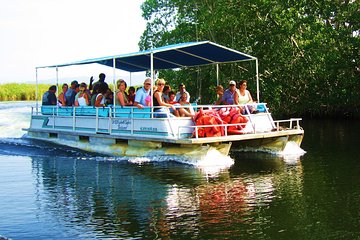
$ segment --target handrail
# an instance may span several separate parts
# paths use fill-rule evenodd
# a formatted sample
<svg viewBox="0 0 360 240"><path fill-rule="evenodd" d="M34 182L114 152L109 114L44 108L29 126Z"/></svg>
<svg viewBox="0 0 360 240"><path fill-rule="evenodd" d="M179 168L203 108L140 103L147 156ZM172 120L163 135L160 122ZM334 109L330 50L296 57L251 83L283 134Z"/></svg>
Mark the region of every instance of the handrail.
<svg viewBox="0 0 360 240"><path fill-rule="evenodd" d="M88 107L89 112L85 111L86 115L82 115L83 110L76 111L81 108L72 107L46 106L46 108L39 112L37 108L32 107L31 114L34 115L42 114L47 115L53 119L52 128L56 128L57 123L60 123L56 116L66 116L72 118L72 130L75 131L78 118L83 118L91 116L95 118L95 133L99 131L99 128L103 129L100 125L101 119L108 119L107 133L112 134L113 132L113 119L119 119L123 118L129 121L130 125L128 129L132 136L135 132L135 121L138 119L151 119L150 115L158 113L154 111L154 107L144 107L148 110L142 111L135 107L121 107L121 109L129 109L129 111L119 111L120 107ZM186 126L180 126L172 124L175 120L183 120L187 119L190 121L191 117L175 117L169 113L161 112L165 117L155 119L167 121L170 126L168 134L181 139L183 134L187 135L193 132L195 138L199 138L197 129L211 127L221 127L224 132L224 136L229 136L227 127L232 126L240 126L247 127L243 134L252 134L264 132L288 130L291 129L301 129L300 124L301 118L292 118L285 120L278 120L274 121L271 117L271 114L266 107L264 112L259 114L247 114L246 117L250 120L246 123L242 123L228 124L226 123L210 125L191 125L190 123ZM255 116L259 116L261 114L265 114L268 116L269 124L268 128L260 129L257 126L256 120ZM223 107L230 108L239 106L236 105L198 105L193 106L199 109L201 108L206 110L206 108L211 109L215 108L219 109ZM123 117L118 117L118 114L124 114ZM107 108L109 112L102 112ZM87 115L92 113L95 109L94 115ZM245 108L248 110L246 104L244 104ZM253 103L256 104L265 104L263 103ZM254 117L255 122L251 121ZM140 116L149 116L144 118ZM175 106L179 108L183 106ZM47 112L43 113L43 110ZM286 124L286 126L280 126Z"/></svg>

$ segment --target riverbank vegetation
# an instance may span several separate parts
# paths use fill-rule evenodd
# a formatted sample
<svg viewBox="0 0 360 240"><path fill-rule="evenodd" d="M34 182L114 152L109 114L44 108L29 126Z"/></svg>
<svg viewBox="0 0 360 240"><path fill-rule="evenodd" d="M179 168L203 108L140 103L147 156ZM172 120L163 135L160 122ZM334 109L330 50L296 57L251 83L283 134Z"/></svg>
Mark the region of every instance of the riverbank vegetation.
<svg viewBox="0 0 360 240"><path fill-rule="evenodd" d="M146 0L142 6L143 16L147 22L147 26L141 38L139 45L141 49L145 49L183 42L208 40L249 54L258 58L259 62L260 88L260 101L267 102L276 115L289 116L303 115L318 116L359 116L360 104L360 71L359 58L360 40L359 36L360 22L359 16L360 2L351 0L338 1L318 0L320 1L304 0L289 1L259 0L246 1L240 0L220 0L216 1L200 0ZM215 92L210 86L216 83L216 69L212 67L207 69L191 68L176 72L160 71L160 76L175 83L180 81L185 83L188 90L194 98L201 96L203 104L213 101ZM230 79L238 81L242 79L248 79L249 90L256 96L255 71L255 63L250 63L228 65L220 68L220 83L226 87Z"/></svg>
<svg viewBox="0 0 360 240"><path fill-rule="evenodd" d="M0 101L23 101L36 100L36 84L27 84L9 83L7 84L0 84ZM47 91L50 86L49 84L39 84L38 87L39 93L43 94L43 93ZM39 94L40 95L39 99L41 99L41 95Z"/></svg>

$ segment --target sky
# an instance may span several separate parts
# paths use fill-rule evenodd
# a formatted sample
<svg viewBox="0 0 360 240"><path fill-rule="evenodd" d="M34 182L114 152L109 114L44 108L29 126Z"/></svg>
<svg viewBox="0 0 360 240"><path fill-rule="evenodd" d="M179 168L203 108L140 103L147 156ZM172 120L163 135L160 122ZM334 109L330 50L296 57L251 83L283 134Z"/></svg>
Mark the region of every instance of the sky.
<svg viewBox="0 0 360 240"><path fill-rule="evenodd" d="M135 52L139 50L138 43L146 25L146 21L142 18L140 7L144 0L0 0L0 84L11 82L15 83L36 82L36 67L65 63L92 58ZM75 79L80 82L87 81L93 75L96 81L100 72L104 72L107 76L106 81L112 82L114 77L112 68L92 64L88 66L59 68L58 75L60 83ZM37 74L40 82L56 81L56 69L39 69ZM125 78L126 82L130 81L130 75L122 71L116 71L115 78ZM131 75L131 81L145 77L143 72L141 76Z"/></svg>

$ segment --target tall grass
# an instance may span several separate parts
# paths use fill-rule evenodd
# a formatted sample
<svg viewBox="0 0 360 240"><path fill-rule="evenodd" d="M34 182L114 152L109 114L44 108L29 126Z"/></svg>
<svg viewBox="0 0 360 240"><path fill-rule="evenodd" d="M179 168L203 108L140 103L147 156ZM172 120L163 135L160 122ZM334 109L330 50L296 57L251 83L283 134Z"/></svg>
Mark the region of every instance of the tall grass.
<svg viewBox="0 0 360 240"><path fill-rule="evenodd" d="M23 84L13 83L10 83L6 84L0 84L0 101L25 101L36 100L36 84L29 84L21 83ZM39 84L38 87L38 98L40 101L43 94L43 93L47 91L50 86L49 84Z"/></svg>

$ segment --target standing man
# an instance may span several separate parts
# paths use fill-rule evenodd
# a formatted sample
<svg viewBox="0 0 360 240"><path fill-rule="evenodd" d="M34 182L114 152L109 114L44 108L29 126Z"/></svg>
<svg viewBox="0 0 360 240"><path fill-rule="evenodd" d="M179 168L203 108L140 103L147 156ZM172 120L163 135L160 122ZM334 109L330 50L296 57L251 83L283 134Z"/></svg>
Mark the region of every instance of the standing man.
<svg viewBox="0 0 360 240"><path fill-rule="evenodd" d="M55 85L51 85L53 86L50 86L48 91L43 94L42 99L42 105L57 105L57 99L55 93L56 93L56 89L57 89Z"/></svg>
<svg viewBox="0 0 360 240"><path fill-rule="evenodd" d="M150 94L151 82L151 78L146 78L144 82L144 86L137 91L135 97L134 106L137 106L138 108L142 108L147 105L146 103L146 99Z"/></svg>
<svg viewBox="0 0 360 240"><path fill-rule="evenodd" d="M97 89L100 83L105 82L106 75L104 73L100 73L99 76L99 80L93 84L93 83L94 80L92 76L90 79L89 90L94 90L92 91L96 93L97 91Z"/></svg>
<svg viewBox="0 0 360 240"><path fill-rule="evenodd" d="M179 102L183 93L186 93L187 96L186 101L189 102L190 102L190 94L186 91L185 84L181 83L179 86L179 92L176 93L176 102Z"/></svg>

